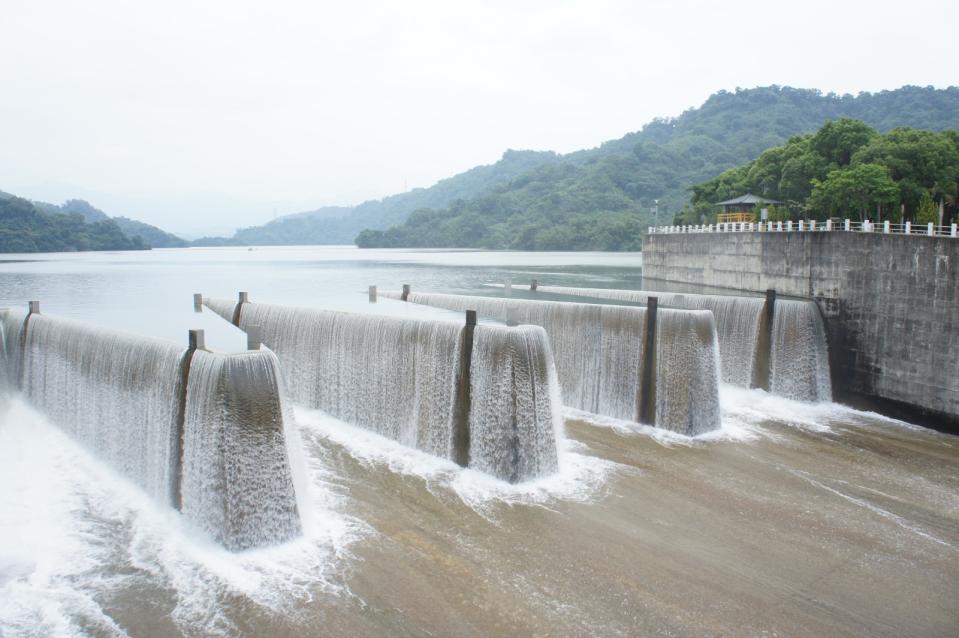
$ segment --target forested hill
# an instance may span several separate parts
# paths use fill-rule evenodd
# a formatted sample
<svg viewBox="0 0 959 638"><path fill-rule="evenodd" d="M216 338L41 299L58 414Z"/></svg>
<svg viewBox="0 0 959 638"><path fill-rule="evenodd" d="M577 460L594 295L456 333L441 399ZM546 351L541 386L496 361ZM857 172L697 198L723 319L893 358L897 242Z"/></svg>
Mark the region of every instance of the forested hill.
<svg viewBox="0 0 959 638"><path fill-rule="evenodd" d="M367 201L355 207L326 207L316 210L281 217L264 225L240 229L230 238L204 238L194 241L192 245L281 245L304 244L352 244L357 234L365 228L386 228L403 222L412 211L423 208L437 208L446 206L454 200L474 197L491 188L501 185L533 168L559 162L559 156L551 152L507 151L500 160L491 165L475 167L465 172L443 180L431 187L418 189L377 200Z"/></svg>
<svg viewBox="0 0 959 638"><path fill-rule="evenodd" d="M140 236L145 244L152 248L173 248L186 247L190 245L187 241L176 235L166 232L155 226L136 220L121 216L111 218L121 229L127 236L132 237Z"/></svg>
<svg viewBox="0 0 959 638"><path fill-rule="evenodd" d="M186 241L149 224L124 217L112 217L83 200L74 199L58 205L40 201L31 201L0 191L0 252L32 252L106 250L136 250L154 247L183 247L189 245Z"/></svg>
<svg viewBox="0 0 959 638"><path fill-rule="evenodd" d="M2 194L0 198L0 252L48 252L102 250L140 250L148 248L140 237L128 237L113 220L108 218L97 221L87 222L81 213L49 212L27 200Z"/></svg>
<svg viewBox="0 0 959 638"><path fill-rule="evenodd" d="M464 247L545 250L634 250L640 248L640 234L651 221L651 210L658 206L659 222L666 222L689 201L689 187L712 178L727 169L748 162L768 148L782 144L793 135L816 131L828 120L846 117L861 120L882 133L900 125L936 131L959 127L959 86L946 89L912 87L855 96L824 95L818 91L775 86L714 94L699 108L688 110L677 118L655 120L639 131L592 149L557 157L479 195L455 200L445 207L424 207L412 213L406 222L385 230L367 229L355 239L360 247Z"/></svg>

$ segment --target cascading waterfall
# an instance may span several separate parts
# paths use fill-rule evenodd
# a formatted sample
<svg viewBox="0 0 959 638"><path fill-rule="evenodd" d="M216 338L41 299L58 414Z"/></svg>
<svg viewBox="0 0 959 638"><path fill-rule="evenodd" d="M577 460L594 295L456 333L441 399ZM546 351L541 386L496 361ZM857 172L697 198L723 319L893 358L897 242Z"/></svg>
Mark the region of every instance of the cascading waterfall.
<svg viewBox="0 0 959 638"><path fill-rule="evenodd" d="M721 421L718 381L719 375L719 352L713 315L706 311L691 311L658 309L656 344L656 424L665 424L669 429L693 436L717 429Z"/></svg>
<svg viewBox="0 0 959 638"><path fill-rule="evenodd" d="M189 351L168 342L106 330L75 322L32 313L24 325L25 312L7 311L0 316L4 340L4 368L9 370L15 357L12 342L20 339L21 329L26 324L20 385L26 399L77 441L163 505L180 505L185 518L229 549L241 550L284 542L299 533L300 526L284 434L285 423L280 402L276 356L268 351L225 356L201 350Z"/></svg>
<svg viewBox="0 0 959 638"><path fill-rule="evenodd" d="M809 401L830 400L832 396L827 344L821 315L812 303L792 300L777 300L773 323L771 351L771 391L775 394L798 400Z"/></svg>
<svg viewBox="0 0 959 638"><path fill-rule="evenodd" d="M85 447L144 490L159 503L171 503L177 452L177 400L183 349L169 343L105 330L70 321L34 314L29 317L23 365L23 392L28 401Z"/></svg>
<svg viewBox="0 0 959 638"><path fill-rule="evenodd" d="M557 472L556 437L561 427L553 407L553 390L556 386L555 368L552 364L548 339L543 330L530 325L506 330L488 326L477 326L475 333L472 359L471 388L471 454L476 460L472 467L496 476L501 476L512 482ZM531 391L516 391L527 388Z"/></svg>
<svg viewBox="0 0 959 638"><path fill-rule="evenodd" d="M2 308L0 312L0 348L2 348L0 363L0 392L8 392L16 390L19 384L20 367L22 358L21 345L21 340L23 333L23 328L27 315L26 310L15 308Z"/></svg>
<svg viewBox="0 0 959 638"><path fill-rule="evenodd" d="M199 350L193 354L188 381L183 448L182 484L182 510L185 516L227 548L236 551L282 542L298 535L300 530L297 502L285 438L287 434L279 388L278 363L274 354L268 350L225 356Z"/></svg>
<svg viewBox="0 0 959 638"><path fill-rule="evenodd" d="M545 292L640 303L646 303L649 297L657 297L661 307L709 310L714 314L719 342L721 375L724 382L744 387L751 387L757 356L757 342L765 306L764 298L554 286L540 286L536 289ZM778 299L773 324L771 358L771 391L794 399L808 401L831 401L830 374L824 324L814 302Z"/></svg>
<svg viewBox="0 0 959 638"><path fill-rule="evenodd" d="M508 308L515 308L520 322L542 326L549 336L565 405L586 411L627 420L638 420L640 379L645 353L646 308L548 301L537 301L411 292L407 301L453 310L473 309L486 316L504 319ZM657 405L656 426L687 434L696 434L720 427L715 329L710 313L674 311L660 314L657 331L656 390L658 398L671 400ZM681 388L703 389L698 395L683 394ZM381 293L385 296L396 297L395 293Z"/></svg>
<svg viewBox="0 0 959 638"><path fill-rule="evenodd" d="M476 326L468 394L458 390L465 327L452 322L368 315L262 304L244 303L240 317L240 328L259 327L263 342L275 352L286 374L285 383L294 402L325 411L337 418L443 458L456 460L455 437L459 425L470 431L469 466L514 483L556 471L558 461L556 424L560 422L549 393L543 390L556 378L542 372L553 368L547 342L522 331L525 347L517 345L518 336L505 328ZM203 303L222 317L231 321L236 304L210 298ZM458 418L457 407L468 403L471 408Z"/></svg>
<svg viewBox="0 0 959 638"><path fill-rule="evenodd" d="M244 304L240 327L260 326L262 339L278 356L286 373L285 384L293 401L323 410L339 419L373 431L412 447L446 458L452 458L452 422L456 374L460 353L462 327L452 322L413 321L388 317L377 317L257 304Z"/></svg>

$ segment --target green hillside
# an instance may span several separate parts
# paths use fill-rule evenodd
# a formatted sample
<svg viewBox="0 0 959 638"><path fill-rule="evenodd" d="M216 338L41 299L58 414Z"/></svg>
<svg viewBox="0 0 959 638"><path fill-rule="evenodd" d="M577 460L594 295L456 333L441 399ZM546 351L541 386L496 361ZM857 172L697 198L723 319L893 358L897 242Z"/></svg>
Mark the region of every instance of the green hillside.
<svg viewBox="0 0 959 638"><path fill-rule="evenodd" d="M592 149L557 157L547 166L539 166L475 197L464 198L442 207L425 207L412 213L407 221L385 230L367 229L355 238L360 247L464 247L545 250L627 250L640 248L640 234L651 221L651 210L658 210L660 223L669 220L689 202L689 188L758 156L764 150L781 144L794 135L816 131L828 120L846 117L862 120L881 132L903 126L937 131L959 127L959 88L912 87L855 96L825 95L817 91L775 86L714 94L699 108L688 110L675 119L655 120L639 131Z"/></svg>
<svg viewBox="0 0 959 638"><path fill-rule="evenodd" d="M112 219L128 237L134 237L139 236L147 246L154 248L168 248L185 247L189 245L189 242L177 236L162 230L149 224L121 216L112 218Z"/></svg>
<svg viewBox="0 0 959 638"><path fill-rule="evenodd" d="M124 217L111 217L84 200L72 199L59 206L46 202L25 200L0 190L0 225L3 235L0 245L0 252L34 252L88 250L122 250L170 247L184 247L190 245L185 240L146 223Z"/></svg>
<svg viewBox="0 0 959 638"><path fill-rule="evenodd" d="M129 238L113 220L107 219L88 223L80 212L67 214L56 212L47 212L27 200L9 196L0 198L0 252L49 252L103 250L140 250L148 248L139 237Z"/></svg>

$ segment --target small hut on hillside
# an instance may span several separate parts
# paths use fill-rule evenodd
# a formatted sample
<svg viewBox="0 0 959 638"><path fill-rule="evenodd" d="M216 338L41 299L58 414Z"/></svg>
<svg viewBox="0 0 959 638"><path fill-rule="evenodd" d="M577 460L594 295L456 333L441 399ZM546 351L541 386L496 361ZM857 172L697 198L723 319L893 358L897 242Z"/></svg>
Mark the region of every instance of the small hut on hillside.
<svg viewBox="0 0 959 638"><path fill-rule="evenodd" d="M719 223L736 222L756 222L756 206L768 204L771 205L781 204L781 201L757 196L750 193L728 200L714 204L723 208L723 212L718 214L717 220Z"/></svg>

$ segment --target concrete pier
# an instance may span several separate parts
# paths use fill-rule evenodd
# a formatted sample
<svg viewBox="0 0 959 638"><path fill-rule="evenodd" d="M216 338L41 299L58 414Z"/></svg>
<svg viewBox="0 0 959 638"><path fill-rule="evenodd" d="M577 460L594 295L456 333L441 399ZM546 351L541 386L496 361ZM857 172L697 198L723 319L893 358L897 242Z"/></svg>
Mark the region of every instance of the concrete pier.
<svg viewBox="0 0 959 638"><path fill-rule="evenodd" d="M260 326L254 325L250 325L245 330L247 337L247 350L260 350L262 343L262 330Z"/></svg>
<svg viewBox="0 0 959 638"><path fill-rule="evenodd" d="M772 337L775 312L776 291L771 289L766 291L766 296L757 339L753 371L752 387L759 388L769 391L771 387L772 365Z"/></svg>
<svg viewBox="0 0 959 638"><path fill-rule="evenodd" d="M233 312L232 323L239 328L240 324L240 317L242 310L242 308L245 303L249 303L249 292L238 292L238 300Z"/></svg>
<svg viewBox="0 0 959 638"><path fill-rule="evenodd" d="M182 511L183 494L182 492L184 439L187 403L187 391L189 379L189 372L193 357L197 350L205 348L205 332L200 329L193 329L188 331L188 348L181 359L179 369L179 381L177 389L177 400L175 419L174 451L171 457L172 466L171 504L177 511Z"/></svg>
<svg viewBox="0 0 959 638"><path fill-rule="evenodd" d="M471 375L472 355L475 329L477 322L477 314L475 310L466 310L465 315L465 322L462 340L455 398L453 432L453 461L463 467L469 467L471 441L469 419L472 405L471 386Z"/></svg>
<svg viewBox="0 0 959 638"><path fill-rule="evenodd" d="M656 425L656 380L655 376L656 366L656 329L658 309L658 297L649 297L647 301L644 345L643 352L643 365L641 370L638 418L640 422L652 425Z"/></svg>

